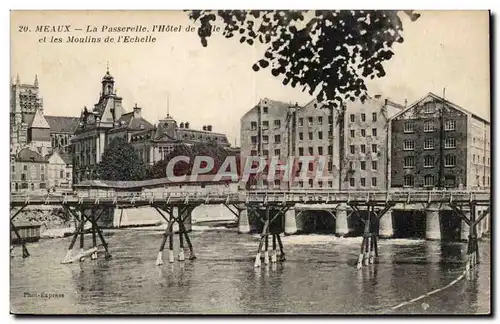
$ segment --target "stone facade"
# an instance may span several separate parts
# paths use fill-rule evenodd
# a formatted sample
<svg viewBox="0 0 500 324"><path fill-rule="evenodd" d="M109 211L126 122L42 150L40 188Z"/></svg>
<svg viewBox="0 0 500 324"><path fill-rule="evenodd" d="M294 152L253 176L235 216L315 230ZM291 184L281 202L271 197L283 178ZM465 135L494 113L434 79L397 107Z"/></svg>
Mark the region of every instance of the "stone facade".
<svg viewBox="0 0 500 324"><path fill-rule="evenodd" d="M16 155L11 157L11 193L24 192L46 192L47 188L48 176L47 172L48 168L48 160L36 151L33 151L28 148L23 148Z"/></svg>

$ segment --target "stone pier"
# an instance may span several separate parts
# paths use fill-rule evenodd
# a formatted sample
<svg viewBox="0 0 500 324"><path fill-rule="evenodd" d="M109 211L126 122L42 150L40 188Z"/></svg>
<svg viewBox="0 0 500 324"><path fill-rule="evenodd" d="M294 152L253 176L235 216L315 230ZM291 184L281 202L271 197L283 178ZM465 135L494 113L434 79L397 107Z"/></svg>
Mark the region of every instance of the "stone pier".
<svg viewBox="0 0 500 324"><path fill-rule="evenodd" d="M339 207L336 211L335 230L336 236L342 237L347 234L349 233L348 223L347 218L348 212L346 208L347 207Z"/></svg>
<svg viewBox="0 0 500 324"><path fill-rule="evenodd" d="M295 208L290 208L285 214L285 234L290 235L297 233L297 228L296 217Z"/></svg>
<svg viewBox="0 0 500 324"><path fill-rule="evenodd" d="M439 240L441 239L441 235L440 218L439 210L427 210L426 213L426 239L431 240Z"/></svg>
<svg viewBox="0 0 500 324"><path fill-rule="evenodd" d="M248 216L248 210L246 209L240 209L239 213L238 226L238 233L243 234L251 233L250 232L250 228Z"/></svg>
<svg viewBox="0 0 500 324"><path fill-rule="evenodd" d="M392 213L393 212L389 211L387 213L380 218L379 225L379 233L378 233L380 238L392 238L394 235L393 222L393 218Z"/></svg>

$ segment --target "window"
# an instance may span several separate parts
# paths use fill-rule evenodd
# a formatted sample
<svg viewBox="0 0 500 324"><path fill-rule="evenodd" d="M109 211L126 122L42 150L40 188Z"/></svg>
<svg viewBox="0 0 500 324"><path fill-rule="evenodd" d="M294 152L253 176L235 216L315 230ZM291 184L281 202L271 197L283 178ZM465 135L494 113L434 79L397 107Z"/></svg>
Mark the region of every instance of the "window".
<svg viewBox="0 0 500 324"><path fill-rule="evenodd" d="M267 157L268 155L269 157L269 151L268 150L264 150L262 151L263 153L262 152L263 156Z"/></svg>
<svg viewBox="0 0 500 324"><path fill-rule="evenodd" d="M313 117L308 117L308 125L311 126L313 125Z"/></svg>
<svg viewBox="0 0 500 324"><path fill-rule="evenodd" d="M377 170L378 168L378 162L376 161L372 161L372 170Z"/></svg>
<svg viewBox="0 0 500 324"><path fill-rule="evenodd" d="M275 128L280 128L281 126L281 120L274 120L274 124Z"/></svg>
<svg viewBox="0 0 500 324"><path fill-rule="evenodd" d="M45 180L44 174L41 174L40 176L40 180L42 181L46 181Z"/></svg>
<svg viewBox="0 0 500 324"><path fill-rule="evenodd" d="M351 154L355 154L355 146L354 145L350 145L350 152Z"/></svg>
<svg viewBox="0 0 500 324"><path fill-rule="evenodd" d="M447 120L445 123L445 131L452 131L456 129L456 121L454 120Z"/></svg>
<svg viewBox="0 0 500 324"><path fill-rule="evenodd" d="M257 122L253 121L251 123L251 130L257 130Z"/></svg>
<svg viewBox="0 0 500 324"><path fill-rule="evenodd" d="M434 186L434 177L431 175L426 175L424 178L424 185L425 187Z"/></svg>
<svg viewBox="0 0 500 324"><path fill-rule="evenodd" d="M378 113L374 112L372 114L372 121L375 122L377 121L377 114Z"/></svg>
<svg viewBox="0 0 500 324"><path fill-rule="evenodd" d="M377 153L377 144L372 144L372 153Z"/></svg>
<svg viewBox="0 0 500 324"><path fill-rule="evenodd" d="M366 162L364 161L360 161L360 166L361 170L366 170Z"/></svg>
<svg viewBox="0 0 500 324"><path fill-rule="evenodd" d="M473 162L475 162L475 157L476 157L474 153L473 155Z"/></svg>
<svg viewBox="0 0 500 324"><path fill-rule="evenodd" d="M349 183L351 187L354 187L355 185L355 179L351 177L349 180Z"/></svg>
<svg viewBox="0 0 500 324"><path fill-rule="evenodd" d="M425 103L424 109L424 113L432 113L434 112L433 105L431 103L427 103L426 105Z"/></svg>
<svg viewBox="0 0 500 324"><path fill-rule="evenodd" d="M328 147L328 154L331 155L333 154L333 147L334 146L330 145Z"/></svg>
<svg viewBox="0 0 500 324"><path fill-rule="evenodd" d="M445 148L456 148L456 142L455 138L446 138L445 141Z"/></svg>
<svg viewBox="0 0 500 324"><path fill-rule="evenodd" d="M355 137L355 130L351 129L350 132L350 137L353 138Z"/></svg>
<svg viewBox="0 0 500 324"><path fill-rule="evenodd" d="M361 135L362 137L366 137L366 130L365 129L361 129Z"/></svg>
<svg viewBox="0 0 500 324"><path fill-rule="evenodd" d="M355 120L355 115L354 114L350 114L350 122L354 122Z"/></svg>
<svg viewBox="0 0 500 324"><path fill-rule="evenodd" d="M275 143L280 143L281 141L281 136L279 135L275 135L274 138Z"/></svg>
<svg viewBox="0 0 500 324"><path fill-rule="evenodd" d="M263 107L263 113L266 114L268 113L268 107Z"/></svg>
<svg viewBox="0 0 500 324"><path fill-rule="evenodd" d="M275 179L274 181L274 185L276 186L280 186L280 180L279 179Z"/></svg>
<svg viewBox="0 0 500 324"><path fill-rule="evenodd" d="M257 136L251 136L251 143L253 144L257 144ZM161 151L162 151L160 147L160 153L161 155Z"/></svg>
<svg viewBox="0 0 500 324"><path fill-rule="evenodd" d="M274 152L275 157L276 156L280 156L280 149L275 149Z"/></svg>
<svg viewBox="0 0 500 324"><path fill-rule="evenodd" d="M415 132L415 123L412 121L405 121L404 124L404 133L411 133Z"/></svg>
<svg viewBox="0 0 500 324"><path fill-rule="evenodd" d="M31 183L31 190L34 190L35 188L34 183Z"/></svg>
<svg viewBox="0 0 500 324"><path fill-rule="evenodd" d="M298 121L299 126L303 126L303 118L299 118Z"/></svg>
<svg viewBox="0 0 500 324"><path fill-rule="evenodd" d="M433 132L434 130L434 125L433 121L425 121L424 124L424 132Z"/></svg>
<svg viewBox="0 0 500 324"><path fill-rule="evenodd" d="M322 132L320 132L322 131L318 132L318 139L322 140L323 138Z"/></svg>
<svg viewBox="0 0 500 324"><path fill-rule="evenodd" d="M299 147L299 156L303 156L304 154L304 148L303 147Z"/></svg>
<svg viewBox="0 0 500 324"><path fill-rule="evenodd" d="M376 137L377 135L377 129L376 128L372 128L372 136Z"/></svg>
<svg viewBox="0 0 500 324"><path fill-rule="evenodd" d="M432 138L425 138L424 143L424 149L433 149L434 147L434 139Z"/></svg>
<svg viewBox="0 0 500 324"><path fill-rule="evenodd" d="M269 121L264 121L263 120L262 125L263 130L265 130L269 129Z"/></svg>
<svg viewBox="0 0 500 324"><path fill-rule="evenodd" d="M415 146L415 142L412 140L404 140L403 145L404 143L403 148L405 150L414 150Z"/></svg>
<svg viewBox="0 0 500 324"><path fill-rule="evenodd" d="M404 178L404 186L407 187L413 187L414 185L414 179L412 175L405 175Z"/></svg>
<svg viewBox="0 0 500 324"><path fill-rule="evenodd" d="M313 133L311 132L309 132L308 135L309 140L313 140Z"/></svg>
<svg viewBox="0 0 500 324"><path fill-rule="evenodd" d="M329 125L332 125L333 123L333 116L328 116L328 121Z"/></svg>
<svg viewBox="0 0 500 324"><path fill-rule="evenodd" d="M362 154L366 153L366 145L365 144L361 144L360 148L361 146L361 153L364 153Z"/></svg>
<svg viewBox="0 0 500 324"><path fill-rule="evenodd" d="M456 179L454 175L446 175L445 178L445 186L448 187L455 187Z"/></svg>
<svg viewBox="0 0 500 324"><path fill-rule="evenodd" d="M303 181L299 181L299 187L303 187Z"/></svg>
<svg viewBox="0 0 500 324"><path fill-rule="evenodd" d="M404 168L413 168L415 165L415 160L414 156L407 156L405 157L404 158Z"/></svg>
<svg viewBox="0 0 500 324"><path fill-rule="evenodd" d="M365 187L366 185L366 179L364 178L360 178L360 181L361 187Z"/></svg>
<svg viewBox="0 0 500 324"><path fill-rule="evenodd" d="M372 177L372 186L377 186L377 178L376 177Z"/></svg>
<svg viewBox="0 0 500 324"><path fill-rule="evenodd" d="M14 173L15 171L15 166L12 166L12 171L10 172Z"/></svg>
<svg viewBox="0 0 500 324"><path fill-rule="evenodd" d="M330 139L333 138L333 133L331 129L328 131L328 136Z"/></svg>
<svg viewBox="0 0 500 324"><path fill-rule="evenodd" d="M309 179L308 184L309 182L309 187L313 187L313 179Z"/></svg>
<svg viewBox="0 0 500 324"><path fill-rule="evenodd" d="M303 134L301 131L299 134L299 140L303 140Z"/></svg>
<svg viewBox="0 0 500 324"><path fill-rule="evenodd" d="M68 178L70 178L70 173L68 172L66 172L66 178L70 179Z"/></svg>
<svg viewBox="0 0 500 324"><path fill-rule="evenodd" d="M268 144L269 142L269 137L268 135L264 135L262 136L263 142L264 144Z"/></svg>
<svg viewBox="0 0 500 324"><path fill-rule="evenodd" d="M321 125L322 125L323 119L322 115L321 117L320 115L318 118L318 124Z"/></svg>
<svg viewBox="0 0 500 324"><path fill-rule="evenodd" d="M23 167L23 171L24 169L26 172L27 168L27 165L24 165Z"/></svg>
<svg viewBox="0 0 500 324"><path fill-rule="evenodd" d="M308 149L309 155L313 155L314 154L313 151L314 153L313 147L309 147Z"/></svg>
<svg viewBox="0 0 500 324"><path fill-rule="evenodd" d="M361 121L364 122L366 121L366 114L365 113L361 113Z"/></svg>
<svg viewBox="0 0 500 324"><path fill-rule="evenodd" d="M62 170L60 170L60 177L61 179L64 178L64 171Z"/></svg>
<svg viewBox="0 0 500 324"><path fill-rule="evenodd" d="M328 163L328 170L330 173L333 169L333 162L330 160Z"/></svg>
<svg viewBox="0 0 500 324"><path fill-rule="evenodd" d="M425 156L424 159L424 167L433 167L434 165L434 157L432 156Z"/></svg>
<svg viewBox="0 0 500 324"><path fill-rule="evenodd" d="M21 174L21 179L22 181L26 181L26 174L22 173L24 174Z"/></svg>
<svg viewBox="0 0 500 324"><path fill-rule="evenodd" d="M354 161L350 161L349 164L349 168L350 170L354 170Z"/></svg>
<svg viewBox="0 0 500 324"><path fill-rule="evenodd" d="M333 186L333 181L329 180L328 183L328 187L332 188Z"/></svg>
<svg viewBox="0 0 500 324"><path fill-rule="evenodd" d="M455 155L447 154L449 155L445 155L445 167L452 167L456 165L456 157Z"/></svg>
<svg viewBox="0 0 500 324"><path fill-rule="evenodd" d="M319 146L321 147L318 147L318 155L323 155L323 147Z"/></svg>
<svg viewBox="0 0 500 324"><path fill-rule="evenodd" d="M321 181L318 181L318 185L321 189L323 186L323 181L319 180Z"/></svg>

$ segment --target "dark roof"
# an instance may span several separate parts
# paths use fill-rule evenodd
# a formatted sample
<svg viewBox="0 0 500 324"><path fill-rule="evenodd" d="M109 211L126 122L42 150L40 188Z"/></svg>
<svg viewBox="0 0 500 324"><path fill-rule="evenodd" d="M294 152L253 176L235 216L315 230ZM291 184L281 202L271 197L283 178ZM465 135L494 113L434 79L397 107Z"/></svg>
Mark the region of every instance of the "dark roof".
<svg viewBox="0 0 500 324"><path fill-rule="evenodd" d="M68 153L63 153L59 152L59 154L66 164L71 164L73 163L72 158L72 156Z"/></svg>
<svg viewBox="0 0 500 324"><path fill-rule="evenodd" d="M79 122L79 118L77 117L55 116L45 116L45 118L50 126L51 132L58 133L74 133L78 126Z"/></svg>
<svg viewBox="0 0 500 324"><path fill-rule="evenodd" d="M23 118L24 122L28 125L31 125L35 115L34 114L30 114L26 113L24 115L23 113Z"/></svg>
<svg viewBox="0 0 500 324"><path fill-rule="evenodd" d="M47 163L47 160L40 154L27 148L23 148L18 154L16 160L20 162L36 162Z"/></svg>
<svg viewBox="0 0 500 324"><path fill-rule="evenodd" d="M112 131L117 131L125 129L134 130L143 130L153 129L154 127L153 125L142 117L134 117L134 112L124 113L119 119L118 122L119 122L119 126L118 127L111 130ZM143 128L139 127L143 124Z"/></svg>

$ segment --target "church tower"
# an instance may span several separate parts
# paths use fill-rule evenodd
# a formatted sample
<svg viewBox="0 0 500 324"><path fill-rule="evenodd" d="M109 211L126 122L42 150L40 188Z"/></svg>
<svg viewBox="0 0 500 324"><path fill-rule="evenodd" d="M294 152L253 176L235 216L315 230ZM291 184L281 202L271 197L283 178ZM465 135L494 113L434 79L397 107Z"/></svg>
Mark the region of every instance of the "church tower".
<svg viewBox="0 0 500 324"><path fill-rule="evenodd" d="M109 96L113 94L114 92L114 78L110 75L109 71L109 67L108 65L106 72L106 73L102 79L102 95L105 96Z"/></svg>

